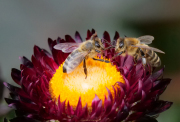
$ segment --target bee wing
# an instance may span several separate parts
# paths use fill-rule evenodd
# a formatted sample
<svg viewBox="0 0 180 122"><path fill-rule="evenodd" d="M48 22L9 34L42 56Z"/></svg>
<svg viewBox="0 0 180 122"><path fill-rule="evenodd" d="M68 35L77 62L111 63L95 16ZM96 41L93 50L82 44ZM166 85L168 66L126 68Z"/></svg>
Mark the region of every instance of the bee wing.
<svg viewBox="0 0 180 122"><path fill-rule="evenodd" d="M69 73L71 72L81 63L88 53L89 52L82 51L80 52L78 52L73 55L71 55L71 57L68 61L68 63L71 68L68 68L66 69L68 74Z"/></svg>
<svg viewBox="0 0 180 122"><path fill-rule="evenodd" d="M149 35L145 35L145 36L138 37L138 40L141 42L139 43L147 44L151 44L154 39L154 37Z"/></svg>
<svg viewBox="0 0 180 122"><path fill-rule="evenodd" d="M60 43L56 45L55 44L54 49L61 50L62 50L62 52L66 53L70 53L71 52L80 46L81 43Z"/></svg>
<svg viewBox="0 0 180 122"><path fill-rule="evenodd" d="M156 52L163 53L164 54L166 53L156 48L147 46L139 45L130 45L133 47L137 47L146 49L155 51Z"/></svg>

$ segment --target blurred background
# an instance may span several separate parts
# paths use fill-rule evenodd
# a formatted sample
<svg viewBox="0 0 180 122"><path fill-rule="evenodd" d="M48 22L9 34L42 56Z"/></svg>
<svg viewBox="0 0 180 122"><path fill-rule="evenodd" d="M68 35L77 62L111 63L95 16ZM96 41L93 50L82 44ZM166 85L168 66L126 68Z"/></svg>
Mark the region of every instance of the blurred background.
<svg viewBox="0 0 180 122"><path fill-rule="evenodd" d="M158 118L159 122L180 122L180 94L179 96L180 88L180 64L179 66L180 58L180 0L141 0L137 1L127 0L112 1L108 0L98 1L92 0L87 1L83 0L69 1L62 0L54 1L47 0L41 1L34 0L28 1L18 0L14 1L8 0L1 0L0 3L0 79L0 103L1 101L0 110L0 122L4 116L11 118L14 116L14 112L7 108L7 104L1 98L8 97L6 88L3 89L2 81L6 81L15 85L11 78L11 68L19 68L20 62L18 58L20 56L25 56L30 59L33 52L33 46L37 45L48 50L47 38L56 39L58 36L64 38L65 35L68 34L74 37L75 31L79 31L82 37L85 39L87 30L94 28L100 37L102 37L104 31L108 31L113 39L116 30L119 32L121 36L138 37L144 35L152 35L156 38L151 45L164 51L167 54L158 54L162 60L162 64L165 65L165 73L164 78L168 77L172 78L172 81L163 94L161 99L174 102L173 106L168 110L161 114Z"/></svg>

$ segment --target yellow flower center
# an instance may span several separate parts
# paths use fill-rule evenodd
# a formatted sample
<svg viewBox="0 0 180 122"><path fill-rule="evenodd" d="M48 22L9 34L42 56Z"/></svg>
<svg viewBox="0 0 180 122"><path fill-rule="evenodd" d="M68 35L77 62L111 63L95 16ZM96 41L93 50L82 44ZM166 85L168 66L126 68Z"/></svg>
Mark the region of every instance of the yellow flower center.
<svg viewBox="0 0 180 122"><path fill-rule="evenodd" d="M68 100L74 109L76 107L78 103L79 97L81 97L82 106L84 107L87 103L88 108L91 108L91 104L96 94L102 101L104 103L105 94L107 98L108 93L106 87L111 91L111 92L113 96L114 91L112 86L114 86L117 81L124 83L124 81L122 75L116 70L116 66L112 66L111 63L107 63L98 61L94 61L94 60L90 58L86 60L87 73L87 77L85 80L85 76L83 67L83 63L82 63L72 72L68 74L67 73L63 73L63 63L56 71L56 72L50 81L49 85L49 89L52 99L53 99L57 102L59 95L60 97L60 101L62 102L66 100L66 105Z"/></svg>

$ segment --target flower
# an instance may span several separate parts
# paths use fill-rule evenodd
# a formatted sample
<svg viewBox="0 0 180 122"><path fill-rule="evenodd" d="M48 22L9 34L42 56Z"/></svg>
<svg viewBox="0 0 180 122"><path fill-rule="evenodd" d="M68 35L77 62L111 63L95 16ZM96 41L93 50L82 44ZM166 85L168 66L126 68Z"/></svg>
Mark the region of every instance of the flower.
<svg viewBox="0 0 180 122"><path fill-rule="evenodd" d="M4 81L1 74L1 70L0 72L0 111L1 109L0 114L0 119L2 117L11 111L11 110L6 104L5 106L3 99L4 101L4 97L7 97L9 92L7 89L6 90L3 84Z"/></svg>
<svg viewBox="0 0 180 122"><path fill-rule="evenodd" d="M68 35L65 36L65 40L60 38L56 40L48 39L48 43L52 54L47 51L36 46L34 46L34 55L32 55L31 61L24 57L20 57L21 63L20 70L12 68L11 78L21 87L17 87L5 82L3 83L10 91L11 98L4 98L10 107L14 108L17 117L9 120L13 122L36 121L42 121L55 120L73 122L86 121L91 122L95 121L104 122L132 121L141 122L147 121L156 122L156 118L158 114L168 109L173 104L171 102L159 100L159 96L163 93L169 83L170 83L171 79L162 77L164 68L154 73L151 66L147 66L145 70L140 59L135 64L132 56L126 55L125 57L119 56L113 60L108 64L90 59L87 60L88 77L86 82L84 73L83 72L82 63L72 73L68 74L62 72L62 67L63 63L69 54L68 53L64 53L60 50L56 50L52 47L58 43L71 42L76 43L82 42L82 38L78 32L76 32L75 37L76 41ZM113 48L112 48L105 51L104 56L107 60L111 60L115 53ZM90 39L95 30L89 31L88 29L86 40ZM110 37L108 33L104 32L103 38L109 42L110 42ZM119 34L116 32L114 39L115 40L119 39ZM110 46L107 42L104 47ZM95 66L97 68L91 71ZM104 75L100 75L104 73Z"/></svg>

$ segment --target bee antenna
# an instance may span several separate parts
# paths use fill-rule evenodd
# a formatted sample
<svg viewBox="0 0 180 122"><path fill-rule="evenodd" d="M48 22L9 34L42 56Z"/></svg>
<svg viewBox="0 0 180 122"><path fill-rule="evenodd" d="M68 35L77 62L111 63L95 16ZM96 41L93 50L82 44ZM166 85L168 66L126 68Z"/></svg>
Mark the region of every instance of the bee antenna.
<svg viewBox="0 0 180 122"><path fill-rule="evenodd" d="M97 37L97 32L96 32L91 36L91 40L92 40L96 39L94 38Z"/></svg>
<svg viewBox="0 0 180 122"><path fill-rule="evenodd" d="M101 39L103 40L110 45L112 44L110 43L105 39Z"/></svg>
<svg viewBox="0 0 180 122"><path fill-rule="evenodd" d="M113 42L116 42L116 40L113 40L111 43L111 45L114 47L117 45Z"/></svg>

